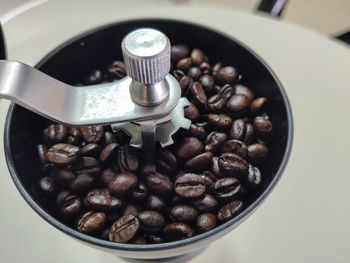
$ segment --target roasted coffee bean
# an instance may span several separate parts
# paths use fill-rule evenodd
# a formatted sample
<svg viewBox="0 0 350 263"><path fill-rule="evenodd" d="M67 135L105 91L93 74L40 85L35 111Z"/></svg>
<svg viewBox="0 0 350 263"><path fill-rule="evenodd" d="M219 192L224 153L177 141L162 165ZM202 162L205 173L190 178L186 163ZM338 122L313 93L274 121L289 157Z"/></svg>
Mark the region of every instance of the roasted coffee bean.
<svg viewBox="0 0 350 263"><path fill-rule="evenodd" d="M104 136L105 144L107 145L112 143L116 143L117 141L113 133L109 131L105 131Z"/></svg>
<svg viewBox="0 0 350 263"><path fill-rule="evenodd" d="M76 193L84 193L92 189L95 185L95 178L92 176L88 174L84 174L84 173L79 175L71 182L70 187L71 190Z"/></svg>
<svg viewBox="0 0 350 263"><path fill-rule="evenodd" d="M262 180L261 173L259 169L260 168L255 167L251 165L249 165L247 181L249 185L249 186L256 187L260 186Z"/></svg>
<svg viewBox="0 0 350 263"><path fill-rule="evenodd" d="M109 234L109 240L114 242L125 243L132 239L134 237L135 237L140 228L140 222L138 218L132 215L124 215L115 222L113 224L110 229Z"/></svg>
<svg viewBox="0 0 350 263"><path fill-rule="evenodd" d="M204 181L199 175L191 173L187 173L177 178L174 184L174 188L176 193L180 196L186 198L195 198L201 196L205 191L206 190Z"/></svg>
<svg viewBox="0 0 350 263"><path fill-rule="evenodd" d="M206 232L216 227L216 217L214 214L210 213L202 213L197 219L196 226L199 232L201 233Z"/></svg>
<svg viewBox="0 0 350 263"><path fill-rule="evenodd" d="M57 167L53 170L52 174L52 178L55 184L63 186L67 186L68 185L74 180L76 176L70 169L66 168L61 168Z"/></svg>
<svg viewBox="0 0 350 263"><path fill-rule="evenodd" d="M190 102L189 106L187 106L184 110L184 116L189 119L193 121L195 121L200 115L200 113L198 109L194 104Z"/></svg>
<svg viewBox="0 0 350 263"><path fill-rule="evenodd" d="M221 62L217 62L219 63L214 64L212 68L212 69L214 76L216 72L221 68L223 67L221 66L223 66Z"/></svg>
<svg viewBox="0 0 350 263"><path fill-rule="evenodd" d="M203 152L203 149L204 147L202 143L198 138L192 137L187 137L182 140L177 148L176 154L180 161L185 161Z"/></svg>
<svg viewBox="0 0 350 263"><path fill-rule="evenodd" d="M232 118L225 114L219 114L221 115L215 114L209 114L207 118L208 118L208 123L213 129L218 130L226 130L230 128L232 124Z"/></svg>
<svg viewBox="0 0 350 263"><path fill-rule="evenodd" d="M213 172L216 177L221 178L222 176L222 174L218 165L218 161L219 157L214 156L212 159L211 167L211 171Z"/></svg>
<svg viewBox="0 0 350 263"><path fill-rule="evenodd" d="M207 106L210 112L217 113L221 112L225 107L227 102L227 99L222 97L218 94L212 96L208 99Z"/></svg>
<svg viewBox="0 0 350 263"><path fill-rule="evenodd" d="M146 183L149 189L153 192L164 197L169 197L169 196L173 191L173 184L169 177L165 175L155 172L157 173L149 174L146 178Z"/></svg>
<svg viewBox="0 0 350 263"><path fill-rule="evenodd" d="M40 161L42 165L46 165L49 161L47 157L47 152L48 150L46 146L42 144L39 144L37 147L38 153L40 160Z"/></svg>
<svg viewBox="0 0 350 263"><path fill-rule="evenodd" d="M243 202L241 201L232 201L224 206L218 211L217 216L217 220L220 222L225 222L237 215L243 208Z"/></svg>
<svg viewBox="0 0 350 263"><path fill-rule="evenodd" d="M171 210L170 216L173 221L177 222L190 223L194 222L197 218L198 217L198 213L196 209L192 206L186 205L175 205Z"/></svg>
<svg viewBox="0 0 350 263"><path fill-rule="evenodd" d="M147 241L153 244L156 244L163 243L166 241L158 234L146 234L145 237Z"/></svg>
<svg viewBox="0 0 350 263"><path fill-rule="evenodd" d="M192 67L187 71L187 75L193 79L194 80L198 80L202 73L200 69L197 67Z"/></svg>
<svg viewBox="0 0 350 263"><path fill-rule="evenodd" d="M248 156L249 160L255 164L258 164L265 160L269 152L268 148L263 144L259 143L255 143L248 146Z"/></svg>
<svg viewBox="0 0 350 263"><path fill-rule="evenodd" d="M88 174L95 175L99 174L101 171L98 161L95 158L91 157L81 157L74 162L72 166L73 171L77 174L81 174L84 173Z"/></svg>
<svg viewBox="0 0 350 263"><path fill-rule="evenodd" d="M226 67L222 67L217 70L214 74L215 79L221 84L231 84L236 82L238 78L238 73L235 67L227 66Z"/></svg>
<svg viewBox="0 0 350 263"><path fill-rule="evenodd" d="M177 160L175 156L172 152L168 150L163 149L159 151L157 160L156 161L157 167L160 172L167 174L173 174L176 170L178 165Z"/></svg>
<svg viewBox="0 0 350 263"><path fill-rule="evenodd" d="M85 156L97 158L100 154L101 152L101 148L98 144L94 143L91 143L87 144L80 149L80 154L81 156Z"/></svg>
<svg viewBox="0 0 350 263"><path fill-rule="evenodd" d="M210 64L207 62L202 62L199 67L203 74L210 74L211 68Z"/></svg>
<svg viewBox="0 0 350 263"><path fill-rule="evenodd" d="M136 175L132 173L121 173L116 176L112 179L108 185L108 189L112 195L119 197L123 197L131 193L136 187L138 183L138 179Z"/></svg>
<svg viewBox="0 0 350 263"><path fill-rule="evenodd" d="M109 168L105 170L104 170L101 175L100 179L102 183L105 187L107 187L109 183L109 182L118 174L111 169Z"/></svg>
<svg viewBox="0 0 350 263"><path fill-rule="evenodd" d="M264 139L268 138L272 133L272 123L267 119L263 117L259 116L255 118L254 119L254 130L256 131L257 135Z"/></svg>
<svg viewBox="0 0 350 263"><path fill-rule="evenodd" d="M63 202L67 196L71 195L71 193L67 191L62 191L58 193L56 199L56 203L57 207L58 207L62 206Z"/></svg>
<svg viewBox="0 0 350 263"><path fill-rule="evenodd" d="M151 162L144 162L141 166L139 172L140 175L144 177L144 178L150 174L156 173L156 167L155 163Z"/></svg>
<svg viewBox="0 0 350 263"><path fill-rule="evenodd" d="M198 66L203 62L206 60L205 57L204 53L201 50L197 49L193 49L191 54L191 58L193 65Z"/></svg>
<svg viewBox="0 0 350 263"><path fill-rule="evenodd" d="M135 150L129 146L127 145L118 148L117 157L117 161L120 171L125 172L135 172L138 168L139 164L137 155Z"/></svg>
<svg viewBox="0 0 350 263"><path fill-rule="evenodd" d="M219 91L218 94L219 96L228 100L235 94L235 89L229 84L224 85Z"/></svg>
<svg viewBox="0 0 350 263"><path fill-rule="evenodd" d="M235 92L235 94L245 95L251 102L254 98L254 95L252 91L250 89L243 85L239 84L238 84L234 86Z"/></svg>
<svg viewBox="0 0 350 263"><path fill-rule="evenodd" d="M226 105L226 107L227 109L231 115L236 117L241 116L246 113L247 113L248 109L249 109L250 103L249 99L244 95L240 95L239 94L232 96L228 101Z"/></svg>
<svg viewBox="0 0 350 263"><path fill-rule="evenodd" d="M121 61L114 61L108 68L108 72L110 75L112 79L120 79L126 76L126 69L125 64Z"/></svg>
<svg viewBox="0 0 350 263"><path fill-rule="evenodd" d="M48 195L52 195L56 192L56 188L54 184L54 181L52 177L44 177L40 179L39 184L40 189L44 194Z"/></svg>
<svg viewBox="0 0 350 263"><path fill-rule="evenodd" d="M199 138L197 139L204 140L207 136L207 132L203 125L200 124L202 123L197 123L195 124L191 124L189 130L189 134L194 137Z"/></svg>
<svg viewBox="0 0 350 263"><path fill-rule="evenodd" d="M61 124L50 124L44 131L44 138L47 142L52 143L58 143L63 142L68 134L68 128L65 126Z"/></svg>
<svg viewBox="0 0 350 263"><path fill-rule="evenodd" d="M73 162L79 155L79 147L72 145L60 143L51 147L46 154L49 161L55 164L69 164Z"/></svg>
<svg viewBox="0 0 350 263"><path fill-rule="evenodd" d="M176 66L179 70L186 71L192 66L192 62L191 58L187 57L187 58L180 59L177 64Z"/></svg>
<svg viewBox="0 0 350 263"><path fill-rule="evenodd" d="M78 222L77 228L79 232L81 232L89 234L93 234L99 232L103 228L106 221L106 217L105 213L101 212L89 211L82 215Z"/></svg>
<svg viewBox="0 0 350 263"><path fill-rule="evenodd" d="M97 210L104 211L120 211L122 207L122 201L119 199L111 195L108 189L94 189L87 194L86 199L87 204L92 208Z"/></svg>
<svg viewBox="0 0 350 263"><path fill-rule="evenodd" d="M242 119L236 119L233 123L230 130L230 136L231 138L239 140L247 144L252 144L255 139L255 134L254 129L252 124L248 123L247 123Z"/></svg>
<svg viewBox="0 0 350 263"><path fill-rule="evenodd" d="M226 177L228 178L223 178L216 181L215 184L215 190L216 194L215 197L219 200L227 201L228 200L232 200L240 194L241 189L241 185L238 179L236 178L230 177Z"/></svg>
<svg viewBox="0 0 350 263"><path fill-rule="evenodd" d="M61 216L66 219L70 219L75 217L78 215L82 208L82 203L79 197L68 193L59 201L59 211Z"/></svg>
<svg viewBox="0 0 350 263"><path fill-rule="evenodd" d="M115 157L117 152L119 148L119 144L117 143L110 143L103 149L99 157L99 161L102 163L107 163L112 160L113 157Z"/></svg>
<svg viewBox="0 0 350 263"><path fill-rule="evenodd" d="M166 206L166 204L164 200L160 197L155 195L150 195L147 200L146 205L146 207L150 210L162 211L165 210Z"/></svg>
<svg viewBox="0 0 350 263"><path fill-rule="evenodd" d="M141 223L141 228L149 232L154 233L159 231L160 230L161 230L165 223L165 219L164 219L163 215L156 211L152 210L145 210L147 211L143 211L138 214L138 217Z"/></svg>
<svg viewBox="0 0 350 263"><path fill-rule="evenodd" d="M174 241L183 239L187 238L192 237L193 233L192 229L186 224L178 222L174 222L176 223L173 223L166 225L163 231L163 237L169 241Z"/></svg>
<svg viewBox="0 0 350 263"><path fill-rule="evenodd" d="M123 215L132 215L136 217L137 217L140 211L140 207L133 204L130 204L126 206L123 212Z"/></svg>
<svg viewBox="0 0 350 263"><path fill-rule="evenodd" d="M205 144L204 150L212 152L214 154L220 151L221 148L226 141L227 141L228 137L226 133L218 132L217 131L213 131L208 135L206 139Z"/></svg>
<svg viewBox="0 0 350 263"><path fill-rule="evenodd" d="M190 90L192 98L193 98L193 103L200 107L204 108L207 102L207 97L204 90L202 86L199 82L195 81L192 85Z"/></svg>
<svg viewBox="0 0 350 263"><path fill-rule="evenodd" d="M213 193L215 189L215 183L217 179L215 175L211 172L209 171L205 171L199 175L201 176L201 177L204 181L204 183L206 187L206 192L209 193Z"/></svg>
<svg viewBox="0 0 350 263"><path fill-rule="evenodd" d="M203 88L206 92L210 93L214 90L213 89L215 83L214 79L211 75L205 74L206 75L202 75L199 80Z"/></svg>
<svg viewBox="0 0 350 263"><path fill-rule="evenodd" d="M102 137L104 130L103 126L89 126L85 127L81 127L80 129L82 133L84 139L89 143L93 142L94 143L98 142Z"/></svg>
<svg viewBox="0 0 350 263"><path fill-rule="evenodd" d="M231 139L233 140L229 140L222 146L221 151L223 153L230 152L238 155L245 159L247 158L248 153L248 149L246 145L242 142L238 140L235 140Z"/></svg>
<svg viewBox="0 0 350 263"><path fill-rule="evenodd" d="M172 72L174 76L178 82L185 76L185 74L182 70L178 69L174 70L172 71L174 72Z"/></svg>
<svg viewBox="0 0 350 263"><path fill-rule="evenodd" d="M86 80L86 84L90 85L91 84L97 84L101 82L102 81L103 73L99 70L94 70L88 77Z"/></svg>
<svg viewBox="0 0 350 263"><path fill-rule="evenodd" d="M138 183L136 187L132 193L131 194L131 198L136 202L140 202L146 200L148 192L148 191L146 187L145 183L141 182L143 181L138 181Z"/></svg>
<svg viewBox="0 0 350 263"><path fill-rule="evenodd" d="M185 171L192 172L197 172L205 170L209 168L212 160L213 154L210 152L206 152L202 154L200 154L188 160L184 165L184 167Z"/></svg>
<svg viewBox="0 0 350 263"><path fill-rule="evenodd" d="M235 154L231 153L224 153L219 157L218 161L218 165L223 176L232 177L242 177L248 174L248 163L246 160L239 156Z"/></svg>
<svg viewBox="0 0 350 263"><path fill-rule="evenodd" d="M193 83L193 79L191 77L187 76L183 76L180 80L179 82L182 92L182 96L187 96L191 87Z"/></svg>
<svg viewBox="0 0 350 263"><path fill-rule="evenodd" d="M188 57L189 53L189 49L188 46L180 44L178 45L172 45L171 50L171 60L174 62L176 62L186 57Z"/></svg>

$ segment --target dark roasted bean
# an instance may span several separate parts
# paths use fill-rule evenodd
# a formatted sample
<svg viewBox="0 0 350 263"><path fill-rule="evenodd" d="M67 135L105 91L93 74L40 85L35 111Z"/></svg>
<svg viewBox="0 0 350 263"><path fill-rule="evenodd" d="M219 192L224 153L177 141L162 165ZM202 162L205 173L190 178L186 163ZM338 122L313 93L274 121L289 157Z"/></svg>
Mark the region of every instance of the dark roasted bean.
<svg viewBox="0 0 350 263"><path fill-rule="evenodd" d="M207 102L207 106L210 111L210 112L217 113L221 112L225 107L227 102L227 99L222 97L218 94L217 94L210 97Z"/></svg>
<svg viewBox="0 0 350 263"><path fill-rule="evenodd" d="M203 74L210 74L211 67L209 63L207 62L202 62L199 67Z"/></svg>
<svg viewBox="0 0 350 263"><path fill-rule="evenodd" d="M207 136L207 132L204 126L199 123L195 123L197 124L191 124L189 130L190 135L197 138L201 140L204 140Z"/></svg>
<svg viewBox="0 0 350 263"><path fill-rule="evenodd" d="M101 175L100 179L104 186L107 187L109 183L109 182L118 174L111 169L109 167L108 169L104 170Z"/></svg>
<svg viewBox="0 0 350 263"><path fill-rule="evenodd" d="M202 86L199 82L195 81L197 82L193 82L193 83L190 90L192 98L193 98L193 103L200 107L204 108L207 102L207 97L204 90Z"/></svg>
<svg viewBox="0 0 350 263"><path fill-rule="evenodd" d="M91 143L87 144L80 149L80 155L83 156L87 156L97 158L99 157L101 151L101 147L98 144L94 143Z"/></svg>
<svg viewBox="0 0 350 263"><path fill-rule="evenodd" d="M198 66L203 62L205 61L205 56L203 52L201 50L197 49L193 49L191 54L191 58L193 65Z"/></svg>
<svg viewBox="0 0 350 263"><path fill-rule="evenodd" d="M245 95L251 102L254 98L254 95L252 91L250 89L243 85L239 84L238 84L234 86L235 92L235 94Z"/></svg>
<svg viewBox="0 0 350 263"><path fill-rule="evenodd" d="M174 70L173 69L173 73L174 77L177 79L178 83L182 78L183 76L184 78L185 74L182 70L178 69Z"/></svg>
<svg viewBox="0 0 350 263"><path fill-rule="evenodd" d="M272 123L267 119L263 117L259 116L254 119L254 130L256 131L257 135L264 139L268 138L272 133Z"/></svg>
<svg viewBox="0 0 350 263"><path fill-rule="evenodd" d="M180 196L186 198L195 198L201 196L205 191L206 190L204 181L199 175L191 173L187 173L177 178L174 184L174 188L176 193Z"/></svg>
<svg viewBox="0 0 350 263"><path fill-rule="evenodd" d="M59 206L59 211L61 216L66 219L70 219L75 217L78 215L82 208L82 203L79 197L68 193L69 194L65 194L63 198L59 200L58 204Z"/></svg>
<svg viewBox="0 0 350 263"><path fill-rule="evenodd" d="M132 239L137 233L140 227L140 223L138 218L132 215L124 215L115 222L113 224L110 229L109 234L109 240L115 242L125 243Z"/></svg>
<svg viewBox="0 0 350 263"><path fill-rule="evenodd" d="M223 178L216 181L215 184L215 190L216 194L215 197L219 200L225 201L230 200L232 200L240 194L241 190L241 185L238 179L231 177L226 177L228 178Z"/></svg>
<svg viewBox="0 0 350 263"><path fill-rule="evenodd" d="M174 62L180 61L179 60L189 56L189 50L188 46L180 44L178 45L172 45L171 50L171 60Z"/></svg>
<svg viewBox="0 0 350 263"><path fill-rule="evenodd" d="M193 79L191 77L187 76L183 76L180 80L179 82L182 92L182 96L187 96L191 87L193 83Z"/></svg>
<svg viewBox="0 0 350 263"><path fill-rule="evenodd" d="M131 193L136 187L138 183L138 179L136 175L132 173L121 173L116 176L109 182L108 187L109 190L111 194L116 196L119 197L123 197Z"/></svg>
<svg viewBox="0 0 350 263"><path fill-rule="evenodd" d="M86 126L88 127L84 127L80 128L80 129L85 140L90 143L91 142L95 143L99 141L101 138L103 134L104 130L103 126Z"/></svg>
<svg viewBox="0 0 350 263"><path fill-rule="evenodd" d="M135 150L132 147L128 146L123 146L118 148L117 157L117 163L120 170L120 171L125 172L135 172L138 168L139 164L138 159L138 157Z"/></svg>
<svg viewBox="0 0 350 263"><path fill-rule="evenodd" d="M192 172L199 172L205 170L209 168L212 160L213 154L210 152L206 152L202 154L200 154L188 160L184 165L184 167L185 171Z"/></svg>
<svg viewBox="0 0 350 263"><path fill-rule="evenodd" d="M213 131L207 137L205 143L205 148L204 146L205 151L209 151L213 153L214 154L220 151L220 150L222 146L227 140L228 136L226 134L221 132Z"/></svg>
<svg viewBox="0 0 350 263"><path fill-rule="evenodd" d="M81 157L73 163L72 167L73 171L77 174L81 174L83 173L95 175L100 173L101 171L98 161L95 158L91 157Z"/></svg>
<svg viewBox="0 0 350 263"><path fill-rule="evenodd" d="M122 207L122 201L119 199L111 195L108 189L94 189L87 194L86 199L87 204L94 209L102 211L119 211Z"/></svg>
<svg viewBox="0 0 350 263"><path fill-rule="evenodd" d="M196 226L199 232L201 233L206 232L216 227L216 217L214 214L210 213L202 213L197 219Z"/></svg>
<svg viewBox="0 0 350 263"><path fill-rule="evenodd" d="M131 194L131 198L136 202L141 202L145 200L146 200L148 192L148 191L145 185L142 181L138 181L138 183L136 187L132 193Z"/></svg>
<svg viewBox="0 0 350 263"><path fill-rule="evenodd" d="M176 205L171 209L171 213L170 216L171 217L173 221L178 222L190 223L194 222L197 218L198 217L198 213L196 209L192 206L186 205Z"/></svg>
<svg viewBox="0 0 350 263"><path fill-rule="evenodd" d="M72 145L60 143L51 147L46 154L49 161L55 164L69 164L73 162L79 155L79 147Z"/></svg>
<svg viewBox="0 0 350 263"><path fill-rule="evenodd" d="M201 177L204 181L204 183L206 187L206 192L209 193L213 193L215 189L215 183L217 179L215 175L211 172L209 171L205 171L199 175L201 176Z"/></svg>
<svg viewBox="0 0 350 263"><path fill-rule="evenodd" d="M132 204L130 204L126 206L123 212L123 215L132 215L136 217L137 217L140 211L140 207L136 205Z"/></svg>
<svg viewBox="0 0 350 263"><path fill-rule="evenodd" d="M71 170L66 168L61 168L57 167L53 170L52 175L52 177L55 184L63 186L67 186L68 185L74 180L76 176Z"/></svg>
<svg viewBox="0 0 350 263"><path fill-rule="evenodd" d="M164 200L160 197L155 195L150 195L147 200L146 205L147 208L151 210L161 211L165 210L166 206L166 204Z"/></svg>
<svg viewBox="0 0 350 263"><path fill-rule="evenodd" d="M104 134L104 138L106 146L107 145L112 143L116 143L117 142L115 137L113 133L109 131L106 131Z"/></svg>
<svg viewBox="0 0 350 263"><path fill-rule="evenodd" d="M215 79L221 84L231 84L236 82L238 78L238 74L237 70L233 67L229 66L225 67L223 67L218 69L214 74Z"/></svg>
<svg viewBox="0 0 350 263"><path fill-rule="evenodd" d="M103 228L106 221L106 217L105 213L101 212L89 211L82 215L78 222L77 228L79 232L81 232L89 234L93 234L98 232Z"/></svg>
<svg viewBox="0 0 350 263"><path fill-rule="evenodd" d="M246 160L239 156L235 154L231 153L224 153L219 157L218 161L218 165L223 176L232 177L242 177L248 174L248 163Z"/></svg>
<svg viewBox="0 0 350 263"><path fill-rule="evenodd" d="M200 115L200 113L198 109L194 104L190 102L190 105L188 106L184 109L184 113L185 117L193 121L197 119Z"/></svg>
<svg viewBox="0 0 350 263"><path fill-rule="evenodd" d="M238 155L242 157L242 158L246 158L248 154L248 149L246 145L242 142L238 140L228 140L223 146L221 149L222 154L223 153L230 152Z"/></svg>
<svg viewBox="0 0 350 263"><path fill-rule="evenodd" d="M140 219L142 229L152 233L159 232L157 231L161 230L165 223L165 219L164 219L163 215L156 211L152 210L147 210L139 213L138 215L139 221Z"/></svg>
<svg viewBox="0 0 350 263"><path fill-rule="evenodd" d="M227 84L225 85L219 90L218 95L228 100L235 94L235 90L234 89L230 84Z"/></svg>
<svg viewBox="0 0 350 263"><path fill-rule="evenodd" d="M164 197L169 197L168 195L172 193L173 189L173 184L169 177L165 175L158 173L152 173L154 174L149 174L146 179L146 183L149 188L151 191Z"/></svg>
<svg viewBox="0 0 350 263"><path fill-rule="evenodd" d="M71 182L70 187L71 190L76 193L84 193L90 190L94 187L95 183L95 179L93 176L84 173L79 175Z"/></svg>
<svg viewBox="0 0 350 263"><path fill-rule="evenodd" d="M192 67L187 71L187 75L193 79L194 80L198 80L202 73L200 69L197 67Z"/></svg>
<svg viewBox="0 0 350 263"><path fill-rule="evenodd" d="M187 58L180 59L177 64L176 66L179 70L186 71L192 66L192 62L191 58L187 57Z"/></svg>
<svg viewBox="0 0 350 263"><path fill-rule="evenodd" d="M160 172L167 174L173 174L176 170L178 165L177 160L175 156L172 152L168 150L163 149L159 151L157 160L156 161L157 167Z"/></svg>
<svg viewBox="0 0 350 263"><path fill-rule="evenodd" d="M260 186L262 180L261 173L259 169L260 168L255 167L251 165L249 165L247 181L249 185L249 186L256 187Z"/></svg>
<svg viewBox="0 0 350 263"><path fill-rule="evenodd" d="M215 76L215 72L216 72L222 67L222 63L219 62L215 64L214 65L212 68L213 73Z"/></svg>
<svg viewBox="0 0 350 263"><path fill-rule="evenodd" d="M126 76L126 71L125 64L121 61L115 61L108 67L108 71L112 79L120 79Z"/></svg>
<svg viewBox="0 0 350 263"><path fill-rule="evenodd" d="M232 118L225 114L219 114L221 115L215 114L209 114L208 117L208 123L213 129L218 130L226 130L230 128L232 124Z"/></svg>
<svg viewBox="0 0 350 263"><path fill-rule="evenodd" d="M206 92L211 93L213 89L214 85L214 79L211 75L205 74L206 75L202 75L199 80L203 88Z"/></svg>
<svg viewBox="0 0 350 263"><path fill-rule="evenodd" d="M258 164L265 160L269 152L268 148L263 144L259 143L255 143L248 146L248 156L249 160L255 164Z"/></svg>
<svg viewBox="0 0 350 263"><path fill-rule="evenodd" d="M37 146L38 152L38 156L39 154L40 161L42 165L46 165L49 161L47 157L47 152L48 150L46 146L42 144L40 144Z"/></svg>
<svg viewBox="0 0 350 263"><path fill-rule="evenodd" d="M222 174L218 165L218 161L219 157L214 156L212 159L211 167L211 171L215 174L216 177L221 178L222 176Z"/></svg>
<svg viewBox="0 0 350 263"><path fill-rule="evenodd" d="M239 94L232 96L228 101L226 105L226 107L227 109L231 115L236 117L241 116L246 113L247 113L248 109L249 109L250 103L249 99L244 95L240 95Z"/></svg>
<svg viewBox="0 0 350 263"><path fill-rule="evenodd" d="M61 124L50 124L44 131L44 139L49 142L52 143L58 143L63 142L66 137L68 134L68 128L65 126Z"/></svg>
<svg viewBox="0 0 350 263"><path fill-rule="evenodd" d="M54 184L53 178L51 177L44 177L40 179L39 184L40 189L44 194L48 195L52 195L56 192L56 188Z"/></svg>
<svg viewBox="0 0 350 263"><path fill-rule="evenodd" d="M173 223L172 223L165 226L163 233L164 238L170 241L180 240L186 238L192 237L193 233L192 229L186 224L177 222Z"/></svg>
<svg viewBox="0 0 350 263"><path fill-rule="evenodd" d="M224 206L219 210L217 215L217 219L219 222L223 222L227 221L235 216L242 210L243 206L243 202L241 201L232 201Z"/></svg>
<svg viewBox="0 0 350 263"><path fill-rule="evenodd" d="M151 162L144 162L141 166L139 172L141 176L145 177L156 172L156 167L155 163Z"/></svg>
<svg viewBox="0 0 350 263"><path fill-rule="evenodd" d="M185 161L203 152L203 149L204 147L202 143L198 138L192 137L187 137L182 140L177 148L176 154L180 161Z"/></svg>
<svg viewBox="0 0 350 263"><path fill-rule="evenodd" d="M114 158L116 154L118 149L119 149L119 144L117 143L110 143L103 149L99 157L99 161L102 163L107 163L112 160L113 156Z"/></svg>

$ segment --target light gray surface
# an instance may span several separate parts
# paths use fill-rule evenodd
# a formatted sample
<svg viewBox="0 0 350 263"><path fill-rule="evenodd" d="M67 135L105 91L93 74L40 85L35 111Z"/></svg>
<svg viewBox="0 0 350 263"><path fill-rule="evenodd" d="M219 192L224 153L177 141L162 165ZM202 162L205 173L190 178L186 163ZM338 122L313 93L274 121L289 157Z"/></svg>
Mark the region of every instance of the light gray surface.
<svg viewBox="0 0 350 263"><path fill-rule="evenodd" d="M99 25L123 19L141 17L163 17L189 20L213 27L237 37L263 57L272 68L283 83L291 102L295 124L295 134L293 150L288 166L279 184L265 203L246 221L231 233L214 243L200 255L189 262L236 262L243 263L336 262L347 263L350 259L350 251L348 247L350 240L350 210L343 207L348 207L350 178L348 174L348 157L350 126L348 118L348 99L350 95L350 52L348 48L315 33L289 24L226 9L200 8L175 8L170 10L166 7L153 8L146 10L115 14L119 7L112 0L88 5L90 9L76 17L76 10L81 10L82 1L67 1L55 2L37 7L5 25L10 58L20 60L33 65L49 51L60 43L80 32ZM113 255L94 249L68 237L49 225L31 210L16 190L5 167L4 155L1 151L0 160L0 209L2 214L0 228L1 243L0 252L2 262L60 262L124 262ZM1 133L8 103L0 102ZM63 12L66 19L60 19ZM104 16L94 16L97 12ZM70 9L63 8L69 5Z"/></svg>

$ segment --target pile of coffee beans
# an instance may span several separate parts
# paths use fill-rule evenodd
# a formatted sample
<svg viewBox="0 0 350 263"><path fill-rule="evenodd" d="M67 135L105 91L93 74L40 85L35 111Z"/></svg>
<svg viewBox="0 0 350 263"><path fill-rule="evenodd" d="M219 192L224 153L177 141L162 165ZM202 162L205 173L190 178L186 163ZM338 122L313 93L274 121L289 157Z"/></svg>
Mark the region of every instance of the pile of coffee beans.
<svg viewBox="0 0 350 263"><path fill-rule="evenodd" d="M258 191L264 178L260 170L269 153L268 142L272 132L272 125L267 111L268 99L264 97L255 97L251 89L241 84L241 77L236 68L218 63L211 65L206 55L199 49L190 50L186 45L174 45L171 50L172 60L171 72L179 81L183 95L190 99L190 105L185 110L185 116L193 122L188 130L182 130L174 135L175 144L165 150L158 146L154 162L146 161L140 151L129 146L129 137L122 132L113 132L109 126L103 126L74 128L54 123L43 129L43 142L37 147L45 176L41 178L38 184L55 216L78 231L104 239L116 242L141 244L166 242L188 238L210 230L236 216L244 209L247 200ZM126 75L124 63L116 60L107 69L93 71L82 84L87 85L120 79Z"/></svg>

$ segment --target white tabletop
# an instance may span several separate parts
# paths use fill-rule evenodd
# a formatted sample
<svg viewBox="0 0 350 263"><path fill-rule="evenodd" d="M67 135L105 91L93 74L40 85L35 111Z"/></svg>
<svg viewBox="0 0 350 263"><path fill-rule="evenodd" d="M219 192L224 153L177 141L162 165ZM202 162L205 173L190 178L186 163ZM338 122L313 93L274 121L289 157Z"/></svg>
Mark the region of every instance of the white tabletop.
<svg viewBox="0 0 350 263"><path fill-rule="evenodd" d="M350 121L348 117L350 92L350 49L343 45L320 35L293 25L254 15L235 11L215 8L175 7L171 9L168 5L135 11L124 9L136 0L123 1L78 1L62 0L44 3L7 22L4 27L8 45L8 57L33 65L54 47L80 32L102 24L125 19L143 17L160 17L173 18L191 21L214 27L239 39L258 53L272 68L283 83L291 102L295 125L295 132L293 149L288 166L275 190L260 208L242 224L232 232L214 243L192 262L238 262L242 263L255 262L279 263L284 262L350 262L350 250L347 246L350 242L350 190L349 158L350 140ZM6 166L3 149L3 141L0 139L0 212L0 262L78 262L93 263L124 262L114 255L97 250L66 236L39 217L26 203L14 186ZM0 133L2 134L8 102L0 101ZM138 6L146 6L142 2Z"/></svg>

